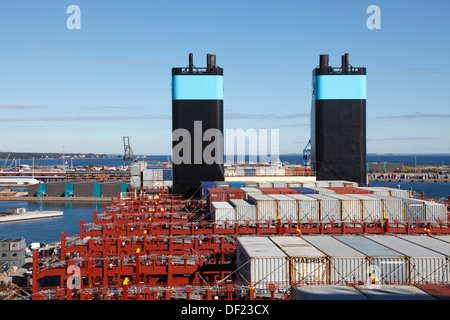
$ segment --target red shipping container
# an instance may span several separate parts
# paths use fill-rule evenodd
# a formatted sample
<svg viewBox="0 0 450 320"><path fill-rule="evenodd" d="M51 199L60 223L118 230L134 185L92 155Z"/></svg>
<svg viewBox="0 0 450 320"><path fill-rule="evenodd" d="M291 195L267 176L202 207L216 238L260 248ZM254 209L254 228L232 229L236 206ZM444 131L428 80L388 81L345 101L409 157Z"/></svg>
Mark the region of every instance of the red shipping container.
<svg viewBox="0 0 450 320"><path fill-rule="evenodd" d="M285 187L281 187L279 188L275 188L278 190L283 194L297 194L300 193L296 190L289 188Z"/></svg>
<svg viewBox="0 0 450 320"><path fill-rule="evenodd" d="M351 188L343 187L326 187L326 189L330 189L331 190L336 191L337 194L352 194L355 192L352 190L349 189Z"/></svg>
<svg viewBox="0 0 450 320"><path fill-rule="evenodd" d="M234 199L245 199L246 197L245 192L239 188L222 188L226 191L227 195L227 201Z"/></svg>
<svg viewBox="0 0 450 320"><path fill-rule="evenodd" d="M211 210L211 203L214 202L227 202L227 195L226 191L222 188L207 188L207 205L210 212Z"/></svg>
<svg viewBox="0 0 450 320"><path fill-rule="evenodd" d="M358 194L372 194L372 192L368 190L362 189L355 187L347 187L352 190L353 190L353 193Z"/></svg>
<svg viewBox="0 0 450 320"><path fill-rule="evenodd" d="M263 192L263 194L281 194L281 191L276 188L273 188L263 187L261 188L256 188L259 190Z"/></svg>

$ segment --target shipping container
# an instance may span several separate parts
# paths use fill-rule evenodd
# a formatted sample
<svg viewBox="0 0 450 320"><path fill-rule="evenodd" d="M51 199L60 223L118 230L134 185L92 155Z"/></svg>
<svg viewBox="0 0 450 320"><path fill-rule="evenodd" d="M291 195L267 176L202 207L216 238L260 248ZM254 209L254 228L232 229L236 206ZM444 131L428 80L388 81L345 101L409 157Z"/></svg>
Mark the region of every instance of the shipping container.
<svg viewBox="0 0 450 320"><path fill-rule="evenodd" d="M405 300L409 301L418 300L435 300L435 298L428 294L426 292L415 286L401 285L388 285L382 286L378 288L374 287L369 287L361 285L362 286L356 286L356 290L357 289L371 300Z"/></svg>
<svg viewBox="0 0 450 320"><path fill-rule="evenodd" d="M292 187L290 188L296 191L300 194L318 194L318 191L308 188L302 187L301 187Z"/></svg>
<svg viewBox="0 0 450 320"><path fill-rule="evenodd" d="M130 182L131 188L136 189L137 189L141 188L142 184L140 175L136 175L138 176L131 176L130 178Z"/></svg>
<svg viewBox="0 0 450 320"><path fill-rule="evenodd" d="M352 286L340 285L293 285L291 289L291 300L340 300L338 301L347 300L369 300L365 295Z"/></svg>
<svg viewBox="0 0 450 320"><path fill-rule="evenodd" d="M305 195L297 194L289 194L288 196L296 200L298 205L299 211L299 220L302 222L308 222L313 221L318 222L320 217L319 216L319 203L317 199L314 199Z"/></svg>
<svg viewBox="0 0 450 320"><path fill-rule="evenodd" d="M442 241L444 241L450 244L450 235L434 235L431 237L438 239Z"/></svg>
<svg viewBox="0 0 450 320"><path fill-rule="evenodd" d="M292 284L306 283L311 284L323 284L327 283L328 268L327 257L324 253L317 249L300 237L280 236L273 236L269 238L288 256L289 262L289 278Z"/></svg>
<svg viewBox="0 0 450 320"><path fill-rule="evenodd" d="M276 188L285 188L287 187L287 183L283 182L282 182L277 181L273 182L273 187Z"/></svg>
<svg viewBox="0 0 450 320"><path fill-rule="evenodd" d="M417 284L416 287L420 289L434 298L438 300L450 300L450 285L422 284Z"/></svg>
<svg viewBox="0 0 450 320"><path fill-rule="evenodd" d="M249 195L259 194L263 194L262 191L257 188L251 187L243 187L245 188L241 188L242 192L243 190L246 196L246 198L247 200Z"/></svg>
<svg viewBox="0 0 450 320"><path fill-rule="evenodd" d="M231 181L229 183L231 188L238 188L245 187L244 183L243 182Z"/></svg>
<svg viewBox="0 0 450 320"><path fill-rule="evenodd" d="M276 168L275 171L275 175L280 176L285 176L286 174L285 168Z"/></svg>
<svg viewBox="0 0 450 320"><path fill-rule="evenodd" d="M334 182L333 180L328 182L329 183L329 187L344 187L344 185L343 181L339 181L335 180Z"/></svg>
<svg viewBox="0 0 450 320"><path fill-rule="evenodd" d="M209 213L212 209L212 205L211 207L212 202L227 202L227 195L226 191L222 188L207 188L207 208Z"/></svg>
<svg viewBox="0 0 450 320"><path fill-rule="evenodd" d="M275 176L276 174L276 169L274 168L265 168L265 175L268 176Z"/></svg>
<svg viewBox="0 0 450 320"><path fill-rule="evenodd" d="M236 220L239 222L251 221L254 222L257 220L257 216L256 205L252 204L245 200L239 199L233 199L235 200L230 200L229 202L234 208L236 212Z"/></svg>
<svg viewBox="0 0 450 320"><path fill-rule="evenodd" d="M236 167L235 170L235 175L238 176L245 176L245 169L242 167Z"/></svg>
<svg viewBox="0 0 450 320"><path fill-rule="evenodd" d="M448 221L448 219L447 208L445 204L432 202L428 201L424 201L425 211L425 217L427 221L438 221L436 220L444 221Z"/></svg>
<svg viewBox="0 0 450 320"><path fill-rule="evenodd" d="M383 208L383 204L381 200L374 197L371 197L367 195L359 194L349 194L348 197L354 198L359 200L362 204L362 220L367 221L382 220L384 217Z"/></svg>
<svg viewBox="0 0 450 320"><path fill-rule="evenodd" d="M389 195L393 197L405 198L409 198L410 196L410 192L407 190L398 189L387 187L373 187L380 190L389 192Z"/></svg>
<svg viewBox="0 0 450 320"><path fill-rule="evenodd" d="M363 236L334 236L334 238L349 246L365 255L369 261L369 272L379 279L380 284L403 284L409 282L408 265L408 260L406 256L400 253L378 243L370 240Z"/></svg>
<svg viewBox="0 0 450 320"><path fill-rule="evenodd" d="M449 262L446 256L426 248L400 238L390 236L381 235L377 236L367 236L368 239L377 242L403 254L409 258L409 278L411 283L444 283L449 281Z"/></svg>
<svg viewBox="0 0 450 320"><path fill-rule="evenodd" d="M246 195L244 191L239 188L223 188L227 194L227 201L231 200L232 199L245 199Z"/></svg>
<svg viewBox="0 0 450 320"><path fill-rule="evenodd" d="M293 181L291 182L287 182L287 187L291 188L294 187L300 188L302 186L300 182L297 182Z"/></svg>
<svg viewBox="0 0 450 320"><path fill-rule="evenodd" d="M167 181L172 180L172 169L164 169L163 172L163 180Z"/></svg>
<svg viewBox="0 0 450 320"><path fill-rule="evenodd" d="M425 207L424 202L423 200L413 199L408 199L404 198L403 200L404 204L404 207L405 219L410 221L415 220L425 220Z"/></svg>
<svg viewBox="0 0 450 320"><path fill-rule="evenodd" d="M276 200L277 204L277 218L281 219L281 222L285 222L289 221L293 222L297 222L298 218L298 205L296 200L286 195L282 194L272 194L268 196Z"/></svg>
<svg viewBox="0 0 450 320"><path fill-rule="evenodd" d="M397 237L415 244L437 252L446 256L450 259L450 244L446 242L439 239L439 236L431 237L424 235L397 235Z"/></svg>
<svg viewBox="0 0 450 320"><path fill-rule="evenodd" d="M243 182L244 186L242 187L256 188L258 187L258 183L253 181L245 181Z"/></svg>
<svg viewBox="0 0 450 320"><path fill-rule="evenodd" d="M339 221L342 219L341 215L340 204L339 200L322 194L308 194L308 196L319 201L319 219L324 222Z"/></svg>
<svg viewBox="0 0 450 320"><path fill-rule="evenodd" d="M236 220L236 212L233 206L227 202L212 202L211 205L211 217L213 221L215 221L216 225L219 226L223 226L225 221L227 221L229 226L230 225L234 225L234 224Z"/></svg>
<svg viewBox="0 0 450 320"><path fill-rule="evenodd" d="M303 188L316 188L317 186L316 182L303 182L301 183Z"/></svg>
<svg viewBox="0 0 450 320"><path fill-rule="evenodd" d="M368 264L365 255L330 236L302 236L306 241L327 255L330 262L329 267L329 279L331 284L341 284L366 282L368 277Z"/></svg>
<svg viewBox="0 0 450 320"><path fill-rule="evenodd" d="M262 181L260 182L256 182L258 183L258 187L261 188L271 188L273 187L273 183L272 182Z"/></svg>
<svg viewBox="0 0 450 320"><path fill-rule="evenodd" d="M255 168L255 175L258 176L265 176L266 174L265 168L257 167L259 168Z"/></svg>
<svg viewBox="0 0 450 320"><path fill-rule="evenodd" d="M289 286L289 263L287 255L279 248L267 237L254 237L250 236L246 237L240 237L236 238L236 254L237 282L250 285L257 289L267 288L269 284L274 284L280 287L284 285Z"/></svg>
<svg viewBox="0 0 450 320"><path fill-rule="evenodd" d="M338 199L340 202L340 206L342 221L348 222L351 221L360 221L362 218L362 205L360 200L350 197L344 194L335 194L333 195L326 195L332 198Z"/></svg>
<svg viewBox="0 0 450 320"><path fill-rule="evenodd" d="M311 189L317 191L318 194L337 194L337 192L333 190L328 188L314 187L308 187Z"/></svg>
<svg viewBox="0 0 450 320"><path fill-rule="evenodd" d="M268 220L276 220L277 216L277 202L272 198L267 195L260 194L254 194L252 195L248 195L248 199L250 203L256 204L257 214L257 220L260 222L265 222Z"/></svg>
<svg viewBox="0 0 450 320"><path fill-rule="evenodd" d="M366 196L378 199L382 201L383 209L383 214L386 218L398 221L400 221L404 220L404 206L403 201L401 198L386 196L378 194L371 194Z"/></svg>
<svg viewBox="0 0 450 320"><path fill-rule="evenodd" d="M298 194L299 192L291 188L285 187L277 187L276 189L280 191L282 195L283 194Z"/></svg>
<svg viewBox="0 0 450 320"><path fill-rule="evenodd" d="M326 181L315 181L315 187L326 188L330 187L330 182Z"/></svg>
<svg viewBox="0 0 450 320"><path fill-rule="evenodd" d="M246 167L244 170L245 174L245 176L255 176L255 169L250 167Z"/></svg>
<svg viewBox="0 0 450 320"><path fill-rule="evenodd" d="M215 183L212 181L201 181L202 195L202 199L207 199L208 193L207 189L210 188L215 188Z"/></svg>
<svg viewBox="0 0 450 320"><path fill-rule="evenodd" d="M263 192L262 193L267 195L270 194L281 194L281 191L275 188L269 187L258 187L259 190Z"/></svg>
<svg viewBox="0 0 450 320"><path fill-rule="evenodd" d="M229 182L223 181L214 181L215 187L218 188L225 188L230 187L230 186Z"/></svg>
<svg viewBox="0 0 450 320"><path fill-rule="evenodd" d="M164 179L164 170L162 169L145 169L143 172L142 176L144 181L163 181Z"/></svg>

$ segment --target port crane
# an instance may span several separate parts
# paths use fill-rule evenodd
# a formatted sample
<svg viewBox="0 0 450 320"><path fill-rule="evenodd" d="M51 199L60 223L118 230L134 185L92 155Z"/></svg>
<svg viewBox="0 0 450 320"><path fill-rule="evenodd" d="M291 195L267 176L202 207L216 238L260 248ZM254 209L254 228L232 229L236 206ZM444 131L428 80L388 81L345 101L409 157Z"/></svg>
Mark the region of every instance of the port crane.
<svg viewBox="0 0 450 320"><path fill-rule="evenodd" d="M124 163L127 162L135 162L136 160L135 156L134 155L130 144L130 140L128 136L124 136L123 138L124 150L124 158L123 156Z"/></svg>
<svg viewBox="0 0 450 320"><path fill-rule="evenodd" d="M310 166L311 162L311 141L309 140L307 144L303 150L303 166Z"/></svg>

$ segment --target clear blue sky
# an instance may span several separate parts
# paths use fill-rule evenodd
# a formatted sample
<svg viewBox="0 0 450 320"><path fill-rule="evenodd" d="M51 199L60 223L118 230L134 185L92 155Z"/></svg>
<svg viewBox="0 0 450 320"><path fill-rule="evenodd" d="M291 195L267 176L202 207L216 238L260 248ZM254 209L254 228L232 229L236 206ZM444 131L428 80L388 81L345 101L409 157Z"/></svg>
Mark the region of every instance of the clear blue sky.
<svg viewBox="0 0 450 320"><path fill-rule="evenodd" d="M330 54L330 65L340 66L340 56L348 51L351 65L367 67L367 152L372 153L450 153L450 2L446 0L418 1L338 1L332 0L310 1L273 1L258 0L186 1L140 0L118 1L15 0L0 2L0 133L0 151L123 153L122 136L129 136L135 154L168 154L171 137L171 67L187 66L189 52L194 52L194 64L204 67L207 53L217 54L217 65L224 67L225 81L224 104L226 129L280 129L280 153L300 153L310 138L311 72L318 64L320 54ZM69 15L66 10L73 3L81 8L81 30L69 30L66 25ZM372 3L381 9L381 29L368 30L366 22L370 15L365 12Z"/></svg>

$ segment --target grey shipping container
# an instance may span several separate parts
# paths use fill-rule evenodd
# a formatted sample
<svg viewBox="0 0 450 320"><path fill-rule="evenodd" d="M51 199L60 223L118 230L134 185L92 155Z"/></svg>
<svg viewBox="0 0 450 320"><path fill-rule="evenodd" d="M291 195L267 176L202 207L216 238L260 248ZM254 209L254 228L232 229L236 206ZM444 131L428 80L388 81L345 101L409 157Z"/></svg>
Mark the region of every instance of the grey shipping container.
<svg viewBox="0 0 450 320"><path fill-rule="evenodd" d="M312 198L305 195L297 194L289 194L288 196L296 200L297 200L299 211L299 220L303 222L316 221L316 223L319 219L319 203L317 199Z"/></svg>
<svg viewBox="0 0 450 320"><path fill-rule="evenodd" d="M276 200L277 204L277 218L279 217L280 218L282 222L292 221L293 222L297 222L298 218L298 205L296 200L286 195L280 194L272 194L268 196Z"/></svg>
<svg viewBox="0 0 450 320"><path fill-rule="evenodd" d="M303 236L301 237L318 249L326 254L330 260L329 273L329 279L331 284L356 283L367 281L368 276L367 272L368 268L367 260L364 254L346 245L330 236Z"/></svg>
<svg viewBox="0 0 450 320"><path fill-rule="evenodd" d="M259 194L263 194L262 191L254 187L242 187L241 190L243 190L246 196L246 199L248 199L248 196L251 195Z"/></svg>
<svg viewBox="0 0 450 320"><path fill-rule="evenodd" d="M406 256L385 246L366 238L365 236L335 236L333 237L345 244L362 253L369 259L369 272L379 279L380 284L403 284L409 282L408 265L408 260Z"/></svg>
<svg viewBox="0 0 450 320"><path fill-rule="evenodd" d="M421 246L415 244L397 237L379 235L381 236L367 236L369 239L384 245L409 257L409 271L410 269L409 278L411 283L445 283L449 281L449 263L446 256Z"/></svg>
<svg viewBox="0 0 450 320"><path fill-rule="evenodd" d="M307 196L315 199L319 201L319 217L321 221L325 222L329 222L332 220L337 221L341 221L341 216L340 203L338 199L329 197L325 195L321 194L309 194Z"/></svg>
<svg viewBox="0 0 450 320"><path fill-rule="evenodd" d="M328 260L326 254L325 254L301 238L292 236L273 236L269 238L289 257L289 278L291 283L299 283L322 284L327 283L328 267Z"/></svg>
<svg viewBox="0 0 450 320"><path fill-rule="evenodd" d="M255 221L257 220L257 216L256 207L254 204L250 204L248 201L241 199L232 199L228 202L235 208L236 212L236 220L239 221Z"/></svg>
<svg viewBox="0 0 450 320"><path fill-rule="evenodd" d="M425 220L425 207L424 202L423 200L411 199L403 199L404 205L405 215L405 219L408 220Z"/></svg>
<svg viewBox="0 0 450 320"><path fill-rule="evenodd" d="M256 194L252 195L248 195L248 201L256 205L257 213L257 221L264 222L268 220L276 220L277 216L277 202L272 198L266 195L260 194Z"/></svg>
<svg viewBox="0 0 450 320"><path fill-rule="evenodd" d="M338 285L293 285L291 289L291 300L369 300L365 295L358 290L352 286Z"/></svg>
<svg viewBox="0 0 450 320"><path fill-rule="evenodd" d="M288 277L289 264L287 255L280 249L267 237L238 237L236 240L236 253L237 281L247 284L250 284L256 288L266 288L270 284L274 284L280 286L289 285L289 275Z"/></svg>
<svg viewBox="0 0 450 320"><path fill-rule="evenodd" d="M341 216L343 221L354 221L352 220L360 221L362 218L362 205L360 200L354 198L349 195L335 194L330 194L329 197L337 199L340 201Z"/></svg>
<svg viewBox="0 0 450 320"><path fill-rule="evenodd" d="M368 194L365 196L374 198L379 199L382 201L383 207L383 215L389 219L400 221L404 220L404 204L402 199L401 198L386 196L378 194Z"/></svg>
<svg viewBox="0 0 450 320"><path fill-rule="evenodd" d="M448 257L450 257L450 243L440 240L439 236L434 237L430 237L426 235L398 235L399 238L406 240L418 245L437 252L442 254Z"/></svg>

